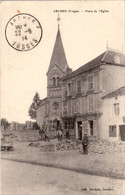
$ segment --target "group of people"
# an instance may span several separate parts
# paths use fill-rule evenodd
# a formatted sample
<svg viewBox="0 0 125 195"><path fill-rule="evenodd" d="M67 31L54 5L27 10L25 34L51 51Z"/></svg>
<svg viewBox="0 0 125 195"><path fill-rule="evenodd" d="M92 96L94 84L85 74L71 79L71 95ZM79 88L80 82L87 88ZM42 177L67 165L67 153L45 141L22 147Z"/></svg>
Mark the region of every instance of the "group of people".
<svg viewBox="0 0 125 195"><path fill-rule="evenodd" d="M41 137L41 141L43 141L44 140L49 142L49 136L47 128L44 127L46 126L42 127L42 129L40 129L39 133ZM83 150L83 154L88 154L88 142L89 144L87 133L85 133L82 141ZM60 129L58 129L56 133L58 141L62 141L62 130ZM66 140L70 140L70 133L68 128L66 131Z"/></svg>
<svg viewBox="0 0 125 195"><path fill-rule="evenodd" d="M58 141L62 141L62 134L63 134L61 129L57 130L57 135ZM70 133L68 128L66 131L66 140L70 140Z"/></svg>

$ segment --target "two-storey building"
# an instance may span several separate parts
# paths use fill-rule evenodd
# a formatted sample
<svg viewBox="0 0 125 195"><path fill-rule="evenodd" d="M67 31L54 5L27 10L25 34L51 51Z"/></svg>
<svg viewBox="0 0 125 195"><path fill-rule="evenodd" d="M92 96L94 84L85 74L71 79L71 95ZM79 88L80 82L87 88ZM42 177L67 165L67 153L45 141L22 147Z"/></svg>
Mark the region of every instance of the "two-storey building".
<svg viewBox="0 0 125 195"><path fill-rule="evenodd" d="M62 112L63 126L65 130L70 128L70 135L79 139L82 139L84 132L87 132L91 138L100 138L100 132L103 124L101 124L101 118L103 114L102 105L102 101L104 101L100 98L110 92L119 88L125 84L125 55L116 51L111 50L107 48L107 51L103 53L91 61L74 71L68 74L62 78ZM108 112L107 115L108 117Z"/></svg>

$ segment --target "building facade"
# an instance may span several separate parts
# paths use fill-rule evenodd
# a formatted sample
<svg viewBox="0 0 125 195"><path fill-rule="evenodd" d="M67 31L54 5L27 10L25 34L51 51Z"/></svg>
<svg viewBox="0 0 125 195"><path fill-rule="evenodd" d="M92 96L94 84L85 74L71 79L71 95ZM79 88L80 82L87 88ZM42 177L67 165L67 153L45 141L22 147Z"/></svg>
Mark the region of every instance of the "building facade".
<svg viewBox="0 0 125 195"><path fill-rule="evenodd" d="M81 140L85 132L89 135L90 139L97 139L101 138L100 133L102 125L101 122L101 118L103 115L102 105L102 101L101 97L110 92L119 88L124 85L125 81L125 55L115 51L109 50L103 53L99 56L81 67L62 78L62 88L63 92L62 97L62 112L63 126L66 131L67 127L70 131L71 136L75 137Z"/></svg>

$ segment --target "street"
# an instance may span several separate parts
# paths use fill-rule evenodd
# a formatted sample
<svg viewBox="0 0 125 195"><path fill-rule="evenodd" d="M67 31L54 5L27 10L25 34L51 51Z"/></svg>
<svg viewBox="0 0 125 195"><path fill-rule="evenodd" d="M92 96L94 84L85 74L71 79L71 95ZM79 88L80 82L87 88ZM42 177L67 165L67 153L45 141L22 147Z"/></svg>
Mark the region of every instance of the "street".
<svg viewBox="0 0 125 195"><path fill-rule="evenodd" d="M106 194L121 195L125 194L125 191L123 191L123 186L125 186L125 180L116 179L105 177L96 176L88 175L82 173L78 173L66 170L35 165L32 165L27 163L23 163L5 160L1 160L1 167L2 171L1 194L4 195L40 195L42 194L47 195L54 194L52 195L59 194L57 195L70 194L93 194L91 195Z"/></svg>

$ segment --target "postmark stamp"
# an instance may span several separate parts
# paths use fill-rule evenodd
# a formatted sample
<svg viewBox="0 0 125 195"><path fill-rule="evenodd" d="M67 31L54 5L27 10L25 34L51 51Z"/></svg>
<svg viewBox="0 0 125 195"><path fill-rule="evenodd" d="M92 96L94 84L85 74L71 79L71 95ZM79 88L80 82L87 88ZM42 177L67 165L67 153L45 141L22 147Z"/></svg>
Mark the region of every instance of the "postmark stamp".
<svg viewBox="0 0 125 195"><path fill-rule="evenodd" d="M8 22L5 29L5 36L7 41L10 46L18 51L28 51L34 48L38 45L42 38L43 32L42 27L39 21L33 16L29 14L25 13L21 13L12 17Z"/></svg>

